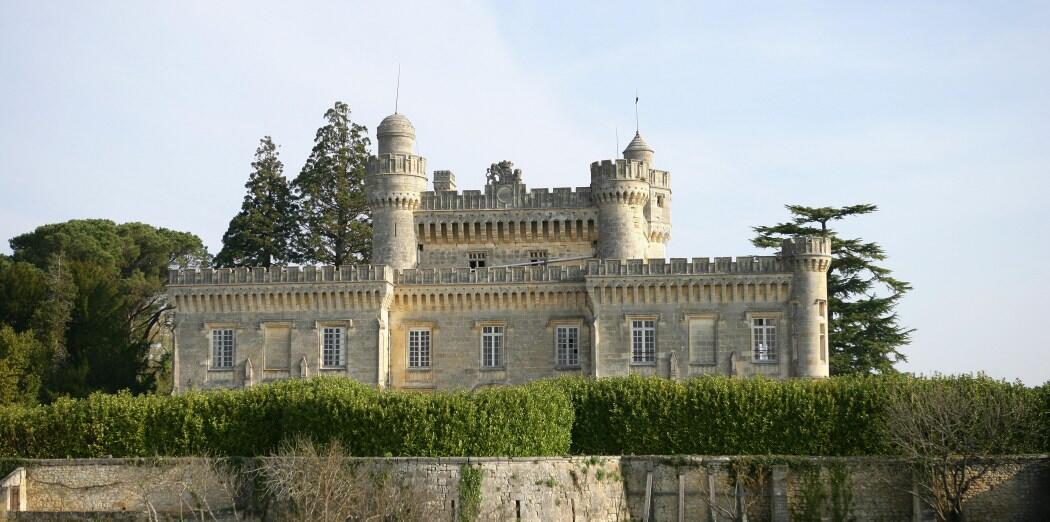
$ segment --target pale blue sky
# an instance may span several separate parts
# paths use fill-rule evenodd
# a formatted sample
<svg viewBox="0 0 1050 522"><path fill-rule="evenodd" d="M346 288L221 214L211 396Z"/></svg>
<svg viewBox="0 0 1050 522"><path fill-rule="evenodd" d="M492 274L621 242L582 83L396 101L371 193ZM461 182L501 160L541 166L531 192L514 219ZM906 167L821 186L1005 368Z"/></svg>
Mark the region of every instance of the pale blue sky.
<svg viewBox="0 0 1050 522"><path fill-rule="evenodd" d="M656 151L657 166L673 172L673 236L668 255L684 257L752 254L750 226L786 219L782 204L833 205L876 202L880 213L841 225L842 232L884 243L891 268L916 287L899 309L904 323L917 329L904 369L923 373L980 371L1033 384L1050 379L1050 353L1041 327L1048 295L1050 151L1050 5L1018 2L699 3L607 2L406 3L388 2L21 2L0 0L0 249L9 253L6 239L45 223L92 217L144 222L197 233L215 253L229 219L238 210L256 141L268 133L280 144L289 177L297 175L324 112L336 99L346 101L370 130L393 109L393 86L398 63L402 69L401 112L412 118L431 169L452 169L462 188L479 188L488 164L510 158L533 188L588 184L588 162L615 155L617 128L623 147L634 128L632 98L640 91L642 132Z"/></svg>

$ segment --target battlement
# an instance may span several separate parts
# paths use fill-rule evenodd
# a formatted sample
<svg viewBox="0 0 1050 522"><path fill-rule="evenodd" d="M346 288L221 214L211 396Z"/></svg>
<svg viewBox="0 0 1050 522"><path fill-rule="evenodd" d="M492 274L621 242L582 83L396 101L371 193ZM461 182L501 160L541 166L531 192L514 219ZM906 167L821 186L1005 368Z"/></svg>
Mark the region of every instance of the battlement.
<svg viewBox="0 0 1050 522"><path fill-rule="evenodd" d="M653 187L664 188L670 188L670 173L666 171L654 169L650 169L649 176L649 182Z"/></svg>
<svg viewBox="0 0 1050 522"><path fill-rule="evenodd" d="M330 266L306 266L258 267L183 269L169 269L169 286L287 283L338 282L360 282L393 281L393 269L384 265L349 265L340 267Z"/></svg>
<svg viewBox="0 0 1050 522"><path fill-rule="evenodd" d="M366 169L367 175L400 174L406 174L426 177L426 158L412 154L394 153L387 153L369 157Z"/></svg>
<svg viewBox="0 0 1050 522"><path fill-rule="evenodd" d="M495 193L488 193L478 190L450 191L426 191L421 194L420 210L443 210L515 208L581 208L593 206L590 187L561 187L553 189L535 188L521 195L520 199L509 204L499 199Z"/></svg>
<svg viewBox="0 0 1050 522"><path fill-rule="evenodd" d="M479 283L524 283L547 282L583 282L585 274L581 266L517 266L513 267L497 267L473 269L465 268L425 268L400 270L395 273L395 284L408 285L425 285Z"/></svg>
<svg viewBox="0 0 1050 522"><path fill-rule="evenodd" d="M812 255L831 256L831 243L830 238L817 236L798 236L782 240L782 255L786 256L805 255Z"/></svg>
<svg viewBox="0 0 1050 522"><path fill-rule="evenodd" d="M741 256L737 257L694 258L690 260L685 258L657 259L611 259L591 260L586 263L586 272L589 276L673 275L718 274L739 274L782 273L790 271L779 256Z"/></svg>
<svg viewBox="0 0 1050 522"><path fill-rule="evenodd" d="M647 163L635 160L617 159L615 160L604 160L592 162L590 166L591 174L592 186L601 181L606 180L631 180L650 181L650 169Z"/></svg>

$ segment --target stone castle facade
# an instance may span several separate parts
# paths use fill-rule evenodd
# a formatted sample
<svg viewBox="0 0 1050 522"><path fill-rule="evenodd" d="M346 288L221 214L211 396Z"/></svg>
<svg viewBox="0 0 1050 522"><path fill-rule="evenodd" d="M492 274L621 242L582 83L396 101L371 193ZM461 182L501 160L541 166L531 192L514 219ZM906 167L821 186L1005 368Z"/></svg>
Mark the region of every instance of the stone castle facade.
<svg viewBox="0 0 1050 522"><path fill-rule="evenodd" d="M423 390L515 384L564 374L596 377L635 374L680 378L701 374L764 375L778 378L828 376L827 290L830 244L826 238L800 237L785 241L779 255L664 260L671 229L671 174L654 168L654 151L637 133L620 158L591 163L589 187L528 190L511 162L492 164L483 190L456 191L455 175L448 171L433 171L433 190L428 192L426 159L414 153L415 129L406 117L395 113L378 125L378 153L369 159L366 186L374 220L373 265L172 270L168 293L175 308L175 390L244 386L286 378L336 374L382 387Z"/></svg>

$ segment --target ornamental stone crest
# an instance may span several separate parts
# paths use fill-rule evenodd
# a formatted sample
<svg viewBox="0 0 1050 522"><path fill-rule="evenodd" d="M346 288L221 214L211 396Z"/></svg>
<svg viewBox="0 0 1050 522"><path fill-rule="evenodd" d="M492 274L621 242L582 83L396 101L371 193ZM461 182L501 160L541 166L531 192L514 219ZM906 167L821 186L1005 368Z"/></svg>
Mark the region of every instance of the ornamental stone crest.
<svg viewBox="0 0 1050 522"><path fill-rule="evenodd" d="M521 183L521 169L514 169L511 161L504 160L491 165L486 174L486 179L488 184L510 184Z"/></svg>

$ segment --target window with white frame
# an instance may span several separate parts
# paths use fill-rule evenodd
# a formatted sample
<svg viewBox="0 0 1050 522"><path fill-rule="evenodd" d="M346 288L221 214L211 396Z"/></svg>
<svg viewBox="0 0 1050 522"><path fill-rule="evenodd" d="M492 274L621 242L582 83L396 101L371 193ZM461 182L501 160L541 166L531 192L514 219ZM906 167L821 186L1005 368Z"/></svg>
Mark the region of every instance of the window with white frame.
<svg viewBox="0 0 1050 522"><path fill-rule="evenodd" d="M504 327L497 325L482 326L482 335L481 339L482 345L482 368L501 368L505 366L504 357Z"/></svg>
<svg viewBox="0 0 1050 522"><path fill-rule="evenodd" d="M345 342L345 338L344 329L340 327L324 327L322 330L322 367L343 367L346 363L345 350L344 346Z"/></svg>
<svg viewBox="0 0 1050 522"><path fill-rule="evenodd" d="M631 321L632 357L631 362L637 364L646 364L655 363L655 341L656 321L652 319L636 319Z"/></svg>
<svg viewBox="0 0 1050 522"><path fill-rule="evenodd" d="M427 328L414 328L409 330L408 335L408 367L411 369L422 369L429 368L431 364L431 330Z"/></svg>
<svg viewBox="0 0 1050 522"><path fill-rule="evenodd" d="M235 338L233 329L224 328L220 329L213 329L211 333L212 349L212 368L219 369L229 369L233 367Z"/></svg>
<svg viewBox="0 0 1050 522"><path fill-rule="evenodd" d="M487 252L468 252L468 264L469 268L474 269L486 267L488 255Z"/></svg>
<svg viewBox="0 0 1050 522"><path fill-rule="evenodd" d="M556 331L556 356L557 366L562 367L579 367L579 334L580 330L578 326L557 326Z"/></svg>
<svg viewBox="0 0 1050 522"><path fill-rule="evenodd" d="M753 358L757 361L775 361L777 341L776 336L776 320L772 318L753 318L752 324Z"/></svg>

